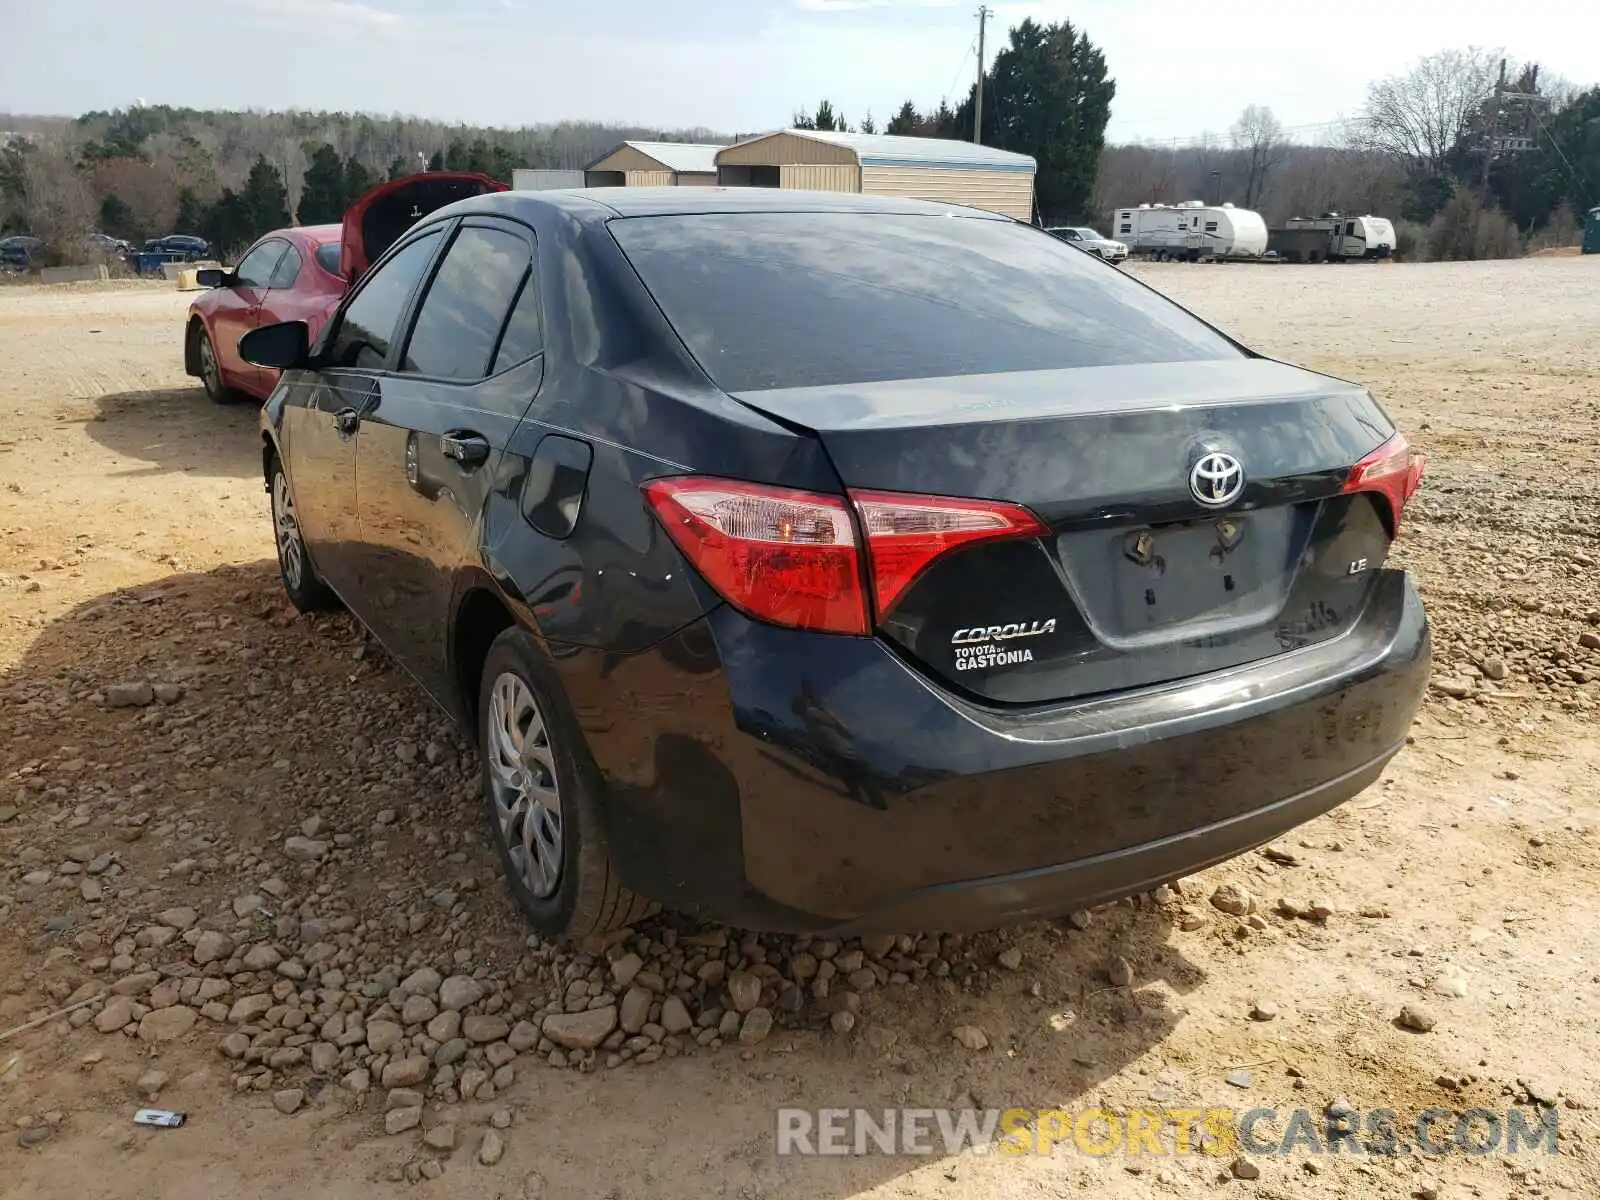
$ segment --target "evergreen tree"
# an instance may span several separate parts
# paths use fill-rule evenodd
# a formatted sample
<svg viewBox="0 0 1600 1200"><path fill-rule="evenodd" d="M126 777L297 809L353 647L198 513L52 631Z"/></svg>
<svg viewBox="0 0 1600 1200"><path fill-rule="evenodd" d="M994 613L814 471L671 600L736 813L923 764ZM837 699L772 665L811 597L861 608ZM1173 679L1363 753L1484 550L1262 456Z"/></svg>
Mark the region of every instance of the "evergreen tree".
<svg viewBox="0 0 1600 1200"><path fill-rule="evenodd" d="M254 240L259 232L250 209L242 195L225 188L216 202L207 209L199 227L199 234L210 243L214 253L225 258L232 258Z"/></svg>
<svg viewBox="0 0 1600 1200"><path fill-rule="evenodd" d="M320 225L339 221L347 205L346 169L334 147L324 142L312 152L304 177L298 213L299 222L303 225Z"/></svg>
<svg viewBox="0 0 1600 1200"><path fill-rule="evenodd" d="M1116 84L1108 75L1104 54L1066 20L1044 26L1028 18L1010 31L1009 44L1000 51L985 78L984 126L981 140L986 144L1031 155L1037 160L1036 188L1039 211L1048 222L1078 219L1088 214ZM969 95L942 136L972 137L975 89L969 89Z"/></svg>
<svg viewBox="0 0 1600 1200"><path fill-rule="evenodd" d="M248 175L245 185L239 197L251 227L253 237L291 224L287 190L281 173L262 156L258 156Z"/></svg>
<svg viewBox="0 0 1600 1200"><path fill-rule="evenodd" d="M885 133L900 136L913 136L919 134L925 122L912 101L908 99L904 102L885 127Z"/></svg>
<svg viewBox="0 0 1600 1200"><path fill-rule="evenodd" d="M379 183L379 176L353 157L345 159L342 170L342 190L343 204L340 211L340 220L344 210L355 203L360 197Z"/></svg>
<svg viewBox="0 0 1600 1200"><path fill-rule="evenodd" d="M99 226L101 231L118 238L132 238L138 233L134 228L134 215L130 206L119 197L113 194L107 194L103 199L100 206Z"/></svg>
<svg viewBox="0 0 1600 1200"><path fill-rule="evenodd" d="M205 210L192 189L184 188L179 191L177 212L174 222L174 232L193 234L204 226Z"/></svg>

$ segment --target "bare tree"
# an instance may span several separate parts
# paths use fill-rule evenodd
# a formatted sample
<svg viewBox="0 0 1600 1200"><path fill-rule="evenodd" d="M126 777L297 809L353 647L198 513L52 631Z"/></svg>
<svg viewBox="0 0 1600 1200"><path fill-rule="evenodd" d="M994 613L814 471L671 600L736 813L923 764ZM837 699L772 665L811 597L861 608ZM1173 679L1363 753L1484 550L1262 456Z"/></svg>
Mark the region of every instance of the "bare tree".
<svg viewBox="0 0 1600 1200"><path fill-rule="evenodd" d="M1255 209L1261 201L1269 174L1281 161L1287 149L1281 125L1269 107L1252 104L1246 107L1230 130L1230 141L1235 151L1239 152L1245 174L1245 208Z"/></svg>
<svg viewBox="0 0 1600 1200"><path fill-rule="evenodd" d="M170 231L177 212L180 185L175 169L168 163L144 161L132 158L115 158L103 161L95 167L92 176L94 190L102 197L116 197L126 208L130 231L119 236L156 236Z"/></svg>
<svg viewBox="0 0 1600 1200"><path fill-rule="evenodd" d="M1444 50L1421 59L1406 73L1371 84L1360 124L1360 137L1369 148L1393 154L1432 174L1444 174L1449 155L1472 128L1494 87L1502 51L1471 47L1461 50Z"/></svg>
<svg viewBox="0 0 1600 1200"><path fill-rule="evenodd" d="M23 178L25 195L24 210L28 225L34 235L61 251L77 251L84 236L94 231L97 221L97 205L91 188L68 145L41 146L38 151L26 155Z"/></svg>

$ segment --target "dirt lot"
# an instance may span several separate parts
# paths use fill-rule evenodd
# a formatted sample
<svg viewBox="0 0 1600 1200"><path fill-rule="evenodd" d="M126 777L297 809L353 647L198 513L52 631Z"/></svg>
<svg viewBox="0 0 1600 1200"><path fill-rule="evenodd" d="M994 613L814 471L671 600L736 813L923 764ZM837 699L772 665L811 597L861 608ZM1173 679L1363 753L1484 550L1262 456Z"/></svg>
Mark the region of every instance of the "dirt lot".
<svg viewBox="0 0 1600 1200"><path fill-rule="evenodd" d="M215 408L179 370L182 296L154 286L0 291L0 1032L105 992L110 995L0 1042L0 1197L270 1197L775 1197L1600 1196L1600 957L1592 948L1600 881L1600 371L1592 331L1600 263L1554 257L1515 263L1319 268L1151 267L1133 270L1262 350L1370 383L1432 462L1398 552L1420 577L1436 628L1436 682L1411 744L1377 787L1273 847L1131 904L995 935L821 944L660 922L594 954L560 954L527 938L502 887L475 800L473 755L347 619L295 617L277 588L251 408ZM1395 1109L1406 1150L1413 1117L1427 1108L1535 1111L1534 1100L1556 1105L1561 1154L1320 1154L1089 1155L1067 1145L1048 1156L777 1158L778 1107L1277 1108L1257 1136L1273 1141L1297 1108ZM540 1038L542 1015L617 1001L635 1036L584 1052ZM135 1128L131 1116L149 1098L190 1115L179 1130ZM1259 898L1253 920L1209 902L1228 883ZM778 1017L771 1034L733 1010L745 987ZM1420 1033L1397 1020L1407 1005L1437 1023Z"/></svg>

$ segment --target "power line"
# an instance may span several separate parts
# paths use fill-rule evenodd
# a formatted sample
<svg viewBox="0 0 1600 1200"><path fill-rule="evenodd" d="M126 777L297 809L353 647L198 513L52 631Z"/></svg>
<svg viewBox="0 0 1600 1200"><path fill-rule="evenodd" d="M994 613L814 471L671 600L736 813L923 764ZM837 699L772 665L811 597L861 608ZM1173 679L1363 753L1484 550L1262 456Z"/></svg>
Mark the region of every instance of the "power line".
<svg viewBox="0 0 1600 1200"><path fill-rule="evenodd" d="M967 60L975 54L978 40L976 34L964 53L941 103L942 107L948 107L967 65Z"/></svg>
<svg viewBox="0 0 1600 1200"><path fill-rule="evenodd" d="M1586 205L1594 198L1588 189L1586 177L1581 179L1554 137L1550 132L1538 113L1534 110L1533 115L1536 122L1565 168L1572 183L1581 190L1585 198Z"/></svg>
<svg viewBox="0 0 1600 1200"><path fill-rule="evenodd" d="M1224 144L1227 139L1224 134L1208 133L1199 135L1161 139L1136 139L1118 144L1157 150L1207 149ZM1357 123L1353 118L1341 118L1335 120L1285 127L1278 132L1285 138L1348 129Z"/></svg>

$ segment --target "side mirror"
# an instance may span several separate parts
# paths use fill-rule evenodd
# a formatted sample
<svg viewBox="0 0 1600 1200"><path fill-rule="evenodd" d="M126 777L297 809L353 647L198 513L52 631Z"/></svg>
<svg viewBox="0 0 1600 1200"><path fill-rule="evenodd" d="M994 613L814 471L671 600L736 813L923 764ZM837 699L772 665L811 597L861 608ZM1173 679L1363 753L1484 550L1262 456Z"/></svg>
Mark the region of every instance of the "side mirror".
<svg viewBox="0 0 1600 1200"><path fill-rule="evenodd" d="M259 327L244 334L239 340L238 348L241 359L255 366L280 370L304 369L310 363L309 328L305 321L285 321Z"/></svg>
<svg viewBox="0 0 1600 1200"><path fill-rule="evenodd" d="M196 272L196 281L199 286L207 288L214 288L226 286L228 272L220 268L202 268Z"/></svg>

